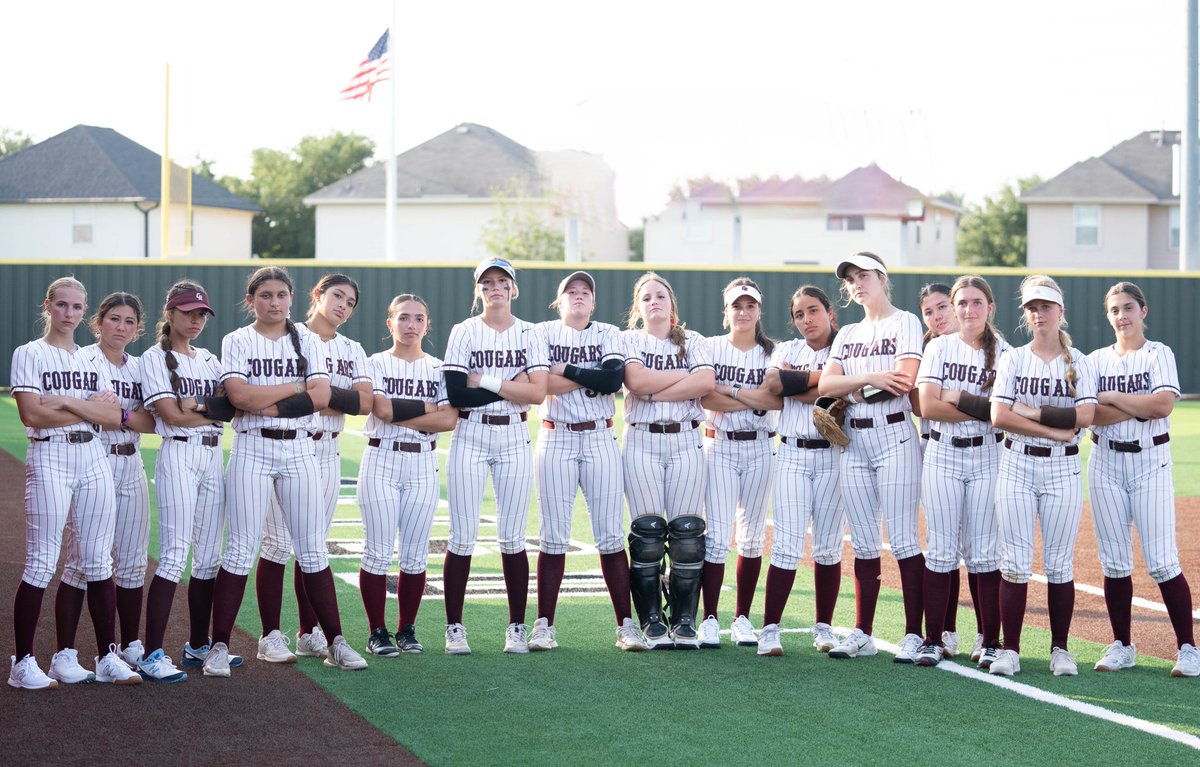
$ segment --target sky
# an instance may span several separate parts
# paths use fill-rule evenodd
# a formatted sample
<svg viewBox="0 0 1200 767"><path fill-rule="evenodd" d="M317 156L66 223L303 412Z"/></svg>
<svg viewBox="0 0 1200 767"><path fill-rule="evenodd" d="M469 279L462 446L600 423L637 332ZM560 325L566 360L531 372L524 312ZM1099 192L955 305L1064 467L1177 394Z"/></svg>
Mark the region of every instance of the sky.
<svg viewBox="0 0 1200 767"><path fill-rule="evenodd" d="M958 192L973 203L1032 173L1047 178L1144 130L1182 128L1186 53L1184 0L1010 0L1004 4L933 0L843 2L606 0L416 3L398 1L393 53L397 90L395 151L402 152L465 121L486 125L534 150L578 149L598 154L615 170L618 216L630 227L661 211L673 186L702 175L729 181L751 175L839 176L870 162L926 193ZM339 101L337 95L392 18L392 0L339 0L335 3L211 0L202 3L50 0L6 5L0 25L0 124L41 141L81 123L111 128L159 153L164 147L164 67L170 63L170 154L212 160L216 174L249 177L253 148L290 149L304 136L353 131L375 140L379 160L387 156L391 131L386 94L371 103Z"/></svg>

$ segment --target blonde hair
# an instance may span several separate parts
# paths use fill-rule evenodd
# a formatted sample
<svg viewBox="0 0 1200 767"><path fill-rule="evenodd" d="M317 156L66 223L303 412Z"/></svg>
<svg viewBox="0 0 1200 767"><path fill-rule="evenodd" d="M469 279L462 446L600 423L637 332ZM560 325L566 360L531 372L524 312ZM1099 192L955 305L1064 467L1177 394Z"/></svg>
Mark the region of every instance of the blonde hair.
<svg viewBox="0 0 1200 767"><path fill-rule="evenodd" d="M949 296L953 305L955 295L961 290L969 287L981 290L988 304L988 314L981 338L983 348L985 352L985 366L987 377L980 389L984 391L991 389L995 376L995 369L997 342L1000 335L994 324L995 304L994 295L990 286L982 276L976 275L965 275L958 278L950 289Z"/></svg>
<svg viewBox="0 0 1200 767"><path fill-rule="evenodd" d="M1058 339L1062 347L1062 356L1067 366L1066 379L1072 397L1076 396L1076 385L1078 378L1078 373L1075 367L1070 349L1072 341L1068 333L1064 330L1068 325L1065 313L1065 306L1061 306L1062 312L1058 333ZM1019 291L1021 295L1025 294L1027 288L1043 286L1050 288L1063 296L1063 291L1053 279L1047 275L1035 274L1026 277L1021 283ZM1029 323L1027 314L1023 310L1020 325L1031 337L1034 329Z"/></svg>
<svg viewBox="0 0 1200 767"><path fill-rule="evenodd" d="M87 292L85 286L72 275L57 278L48 286L45 298L45 302L52 302L57 292L64 289L74 289L80 291L84 296L85 303L87 299ZM45 307L44 302L40 316L40 320L42 327L49 330L50 324L50 313Z"/></svg>
<svg viewBox="0 0 1200 767"><path fill-rule="evenodd" d="M638 296L642 287L647 283L652 281L657 282L663 286L667 292L671 302L670 320L671 326L668 335L668 340L677 345L679 350L677 356L678 360L683 361L685 357L686 325L678 321L678 303L673 289L667 281L655 272L650 271L643 274L634 285L632 302L627 319L627 329L642 329L643 323L641 315L638 309Z"/></svg>

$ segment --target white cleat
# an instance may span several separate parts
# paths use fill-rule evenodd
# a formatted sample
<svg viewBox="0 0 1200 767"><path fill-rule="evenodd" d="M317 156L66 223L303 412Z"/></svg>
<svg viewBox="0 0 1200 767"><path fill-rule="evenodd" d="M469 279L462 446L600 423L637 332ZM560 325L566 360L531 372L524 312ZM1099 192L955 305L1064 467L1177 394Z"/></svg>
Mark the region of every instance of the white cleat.
<svg viewBox="0 0 1200 767"><path fill-rule="evenodd" d="M720 647L720 626L715 616L710 615L700 625L698 634L699 638L699 647L703 649L712 649Z"/></svg>
<svg viewBox="0 0 1200 767"><path fill-rule="evenodd" d="M145 650L141 641L135 639L125 647L119 650L119 654L129 667L135 671L139 670L139 664L143 659L145 655Z"/></svg>
<svg viewBox="0 0 1200 767"><path fill-rule="evenodd" d="M58 688L58 682L45 674L40 668L32 655L26 655L19 663L14 656L10 656L12 666L8 682L12 688L36 690L45 689L54 689Z"/></svg>
<svg viewBox="0 0 1200 767"><path fill-rule="evenodd" d="M471 655L471 650L467 641L467 633L462 623L454 623L446 625L445 634L445 653L448 655Z"/></svg>
<svg viewBox="0 0 1200 767"><path fill-rule="evenodd" d="M877 655L877 649L873 637L864 633L856 627L849 635L828 652L829 658L842 659L851 659L861 656L865 657Z"/></svg>
<svg viewBox="0 0 1200 767"><path fill-rule="evenodd" d="M970 660L979 664L984 652L984 639L982 633L977 633L976 637L970 656Z"/></svg>
<svg viewBox="0 0 1200 767"><path fill-rule="evenodd" d="M998 657L1001 651L999 648L987 647L982 650L978 663L978 667L987 671Z"/></svg>
<svg viewBox="0 0 1200 767"><path fill-rule="evenodd" d="M1078 670L1074 655L1062 648L1053 647L1050 664L1050 669L1054 676L1074 676L1078 675Z"/></svg>
<svg viewBox="0 0 1200 767"><path fill-rule="evenodd" d="M140 674L131 670L118 652L117 644L111 644L109 653L102 658L96 658L96 671L95 678L97 682L119 685L139 685L143 682Z"/></svg>
<svg viewBox="0 0 1200 767"><path fill-rule="evenodd" d="M529 653L530 649L527 638L528 634L528 625L520 623L510 623L506 629L504 649L504 653L515 654L525 654Z"/></svg>
<svg viewBox="0 0 1200 767"><path fill-rule="evenodd" d="M231 676L231 664L228 646L222 642L216 642L211 645L205 654L203 665L203 676L209 676L227 678Z"/></svg>
<svg viewBox="0 0 1200 767"><path fill-rule="evenodd" d="M941 636L942 642L942 657L948 659L957 655L959 647L959 637L957 631L944 631Z"/></svg>
<svg viewBox="0 0 1200 767"><path fill-rule="evenodd" d="M276 628L259 640L257 656L258 660L274 663L288 664L295 663L297 659L290 649L288 639Z"/></svg>
<svg viewBox="0 0 1200 767"><path fill-rule="evenodd" d="M77 684L90 683L96 681L96 675L81 666L78 662L78 655L77 650L70 648L65 648L54 654L49 669L48 678L66 684Z"/></svg>
<svg viewBox="0 0 1200 767"><path fill-rule="evenodd" d="M310 633L297 633L295 654L299 656L328 658L330 654L329 643L320 627L316 625Z"/></svg>
<svg viewBox="0 0 1200 767"><path fill-rule="evenodd" d="M753 626L746 616L737 616L732 623L730 629L731 639L736 646L752 646L756 647L758 644L758 639Z"/></svg>
<svg viewBox="0 0 1200 767"><path fill-rule="evenodd" d="M1125 645L1118 640L1107 647L1105 653L1094 666L1094 671L1113 672L1133 668L1136 664L1136 645Z"/></svg>
<svg viewBox="0 0 1200 767"><path fill-rule="evenodd" d="M784 653L780 638L780 630L778 624L769 624L760 631L756 642L757 648L757 654L761 656L782 656Z"/></svg>
<svg viewBox="0 0 1200 767"><path fill-rule="evenodd" d="M328 646L329 653L322 663L326 666L346 670L362 670L368 667L367 661L348 644L343 636L337 635Z"/></svg>
<svg viewBox="0 0 1200 767"><path fill-rule="evenodd" d="M181 683L187 681L187 674L176 667L169 656L165 656L161 649L157 649L146 658L139 662L139 672L144 679L165 684Z"/></svg>
<svg viewBox="0 0 1200 767"><path fill-rule="evenodd" d="M630 618L624 618L621 626L616 629L616 641L615 645L619 650L634 652L638 652L650 649L649 645L634 621Z"/></svg>
<svg viewBox="0 0 1200 767"><path fill-rule="evenodd" d="M1171 677L1181 677L1190 678L1200 676L1200 653L1195 646L1185 643L1179 649L1177 653L1177 662L1170 673Z"/></svg>
<svg viewBox="0 0 1200 767"><path fill-rule="evenodd" d="M905 635L899 644L899 649L894 658L895 663L913 664L923 644L923 639L919 635L909 633Z"/></svg>
<svg viewBox="0 0 1200 767"><path fill-rule="evenodd" d="M822 653L828 653L839 644L838 640L829 624L825 623L817 623L812 627L813 647Z"/></svg>
<svg viewBox="0 0 1200 767"><path fill-rule="evenodd" d="M1010 650L1000 649L988 668L990 674L1006 676L1012 676L1020 671L1020 662L1019 655L1016 651Z"/></svg>
<svg viewBox="0 0 1200 767"><path fill-rule="evenodd" d="M533 626L533 629L528 642L528 649L531 651L546 651L554 649L558 647L556 639L556 631L555 627L549 624L547 618L538 618Z"/></svg>

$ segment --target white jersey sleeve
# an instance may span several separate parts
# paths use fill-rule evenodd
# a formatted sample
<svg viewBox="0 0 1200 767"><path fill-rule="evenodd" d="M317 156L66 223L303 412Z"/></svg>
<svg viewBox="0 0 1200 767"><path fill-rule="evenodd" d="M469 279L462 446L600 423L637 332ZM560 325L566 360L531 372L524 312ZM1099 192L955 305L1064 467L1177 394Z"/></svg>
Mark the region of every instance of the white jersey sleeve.
<svg viewBox="0 0 1200 767"><path fill-rule="evenodd" d="M11 370L13 393L29 393L44 396L66 396L87 400L102 391L111 391L107 377L78 346L69 351L49 344L42 339L37 339L19 347L14 351ZM41 428L25 427L26 436L31 439L40 439L82 430L102 431L98 425L86 421L57 427Z"/></svg>
<svg viewBox="0 0 1200 767"><path fill-rule="evenodd" d="M403 360L386 350L371 356L367 362L367 367L375 394L389 398L414 399L439 405L448 404L442 372L443 361L430 355L424 355L416 361ZM372 414L367 419L364 433L367 437L400 442L428 442L437 436L401 425L383 421Z"/></svg>
<svg viewBox="0 0 1200 767"><path fill-rule="evenodd" d="M155 432L165 438L210 435L220 435L224 429L219 423L188 427L169 425L159 415L155 404L165 398L181 397L212 396L217 390L221 376L221 364L217 357L204 348L193 348L191 355L172 352L175 358L179 389L178 394L173 390L166 362L166 352L156 344L143 353L141 360L142 387L147 408L156 418Z"/></svg>
<svg viewBox="0 0 1200 767"><path fill-rule="evenodd" d="M1069 349L1076 375L1074 395L1067 379L1068 366L1062 354L1057 355L1050 361L1043 360L1033 353L1031 345L1027 344L1003 355L998 366L991 401L1010 405L1020 402L1029 406L1075 407L1085 404L1096 404L1096 380L1092 367L1085 356L1073 348ZM1047 438L1010 434L1012 441L1041 447L1060 448L1063 444ZM1070 444L1078 444L1081 438L1078 433Z"/></svg>
<svg viewBox="0 0 1200 767"><path fill-rule="evenodd" d="M933 338L925 349L916 383L934 383L942 388L966 392L982 396L990 393L996 377L996 366L1009 347L1006 341L998 336L996 340L995 359L991 368L986 365L986 352L982 349L975 349L965 342L958 333ZM974 437L997 433L989 423L972 419L959 422L928 421L930 428L952 437Z"/></svg>
<svg viewBox="0 0 1200 767"><path fill-rule="evenodd" d="M599 369L604 362L611 360L624 360L623 343L618 329L613 325L592 321L583 330L577 330L558 320L541 323L537 326L539 341L546 345L548 365L567 364L583 369ZM604 394L578 387L564 394L548 396L539 411L544 417L557 423L578 423L610 419L615 413L615 394Z"/></svg>
<svg viewBox="0 0 1200 767"><path fill-rule="evenodd" d="M1119 355L1113 345L1099 349L1087 357L1095 372L1098 392L1110 391L1140 395L1152 394L1170 390L1178 401L1181 392L1175 357L1170 347L1158 342L1146 341L1140 349ZM1136 441L1147 445L1155 437L1170 432L1170 418L1141 420L1130 418L1111 425L1093 427L1092 431L1100 438L1124 442Z"/></svg>
<svg viewBox="0 0 1200 767"><path fill-rule="evenodd" d="M684 370L690 374L713 367L711 357L704 337L693 331L685 331L684 352L681 358L679 347L668 339L661 339L641 330L627 330L621 336L625 340L626 365L640 365L652 370ZM624 400L624 419L626 423L656 423L701 421L706 417L699 398L676 402L647 401L641 398L627 396Z"/></svg>
<svg viewBox="0 0 1200 767"><path fill-rule="evenodd" d="M252 324L234 331L226 336L222 344L222 381L238 378L252 385L267 386L309 381L329 377L327 360L318 343L319 338L302 326L297 326L300 353L290 333L285 333L277 339L267 338L257 331ZM269 417L248 413L241 413L233 419L234 430L241 431L264 428L286 430L317 430L317 414L296 418ZM301 366L300 360L303 355L306 364ZM301 377L302 366L305 372Z"/></svg>
<svg viewBox="0 0 1200 767"><path fill-rule="evenodd" d="M138 357L125 353L124 365L118 366L111 363L97 344L82 348L80 353L88 357L94 366L107 378L109 386L117 397L121 408L127 411L135 410L143 405L143 393L140 372L140 361ZM140 434L133 430L123 428L118 430L103 430L100 435L102 443L106 446L127 443L140 444Z"/></svg>
<svg viewBox="0 0 1200 767"><path fill-rule="evenodd" d="M830 355L830 362L840 364L844 374L852 376L896 370L902 360L921 359L923 338L920 322L913 313L897 310L884 320L874 323L861 322L848 325L839 330ZM851 403L846 414L851 418L882 418L893 413L911 411L911 404L907 395L875 403Z"/></svg>
<svg viewBox="0 0 1200 767"><path fill-rule="evenodd" d="M796 370L807 371L818 371L823 369L828 361L832 347L813 350L803 338L786 341L777 345L769 363L769 367L779 369L786 363ZM798 397L784 397L783 408L779 415L778 430L781 435L789 438L810 440L823 439L815 427L812 420L814 405L800 401Z"/></svg>
<svg viewBox="0 0 1200 767"><path fill-rule="evenodd" d="M743 352L731 343L728 336L722 335L706 339L716 376L716 384L731 386L735 384L746 389L757 389L762 386L770 359L765 350L758 344ZM716 431L755 431L774 432L778 423L779 410L745 410L733 412L706 411L707 421Z"/></svg>
<svg viewBox="0 0 1200 767"><path fill-rule="evenodd" d="M546 343L538 341L538 332L533 324L517 318L506 330L498 331L487 325L481 316L476 316L456 325L452 329L443 366L444 370L494 376L504 381L514 379L518 374L544 371L548 368ZM530 406L501 399L472 410L491 415L515 415L528 411Z"/></svg>

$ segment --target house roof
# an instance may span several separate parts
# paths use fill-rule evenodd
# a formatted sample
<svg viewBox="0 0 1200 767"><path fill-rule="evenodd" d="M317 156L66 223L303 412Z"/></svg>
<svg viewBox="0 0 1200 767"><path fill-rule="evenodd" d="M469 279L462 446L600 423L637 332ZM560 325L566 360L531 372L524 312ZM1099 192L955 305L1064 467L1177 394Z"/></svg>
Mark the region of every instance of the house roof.
<svg viewBox="0 0 1200 767"><path fill-rule="evenodd" d="M1114 201L1136 203L1173 202L1179 197L1171 192L1174 157L1172 147L1180 142L1180 133L1176 131L1146 131L1116 145L1099 157L1093 157L1076 163L1066 170L1027 192L1020 198L1022 202Z"/></svg>
<svg viewBox="0 0 1200 767"><path fill-rule="evenodd" d="M0 160L0 203L91 201L161 201L161 156L110 128L79 125ZM260 212L260 206L230 192L208 178L192 173L192 205Z"/></svg>
<svg viewBox="0 0 1200 767"><path fill-rule="evenodd" d="M910 204L914 202L922 203L927 199L920 191L897 180L873 163L854 170L831 183L823 194L823 206L830 213L864 215L910 216Z"/></svg>
<svg viewBox="0 0 1200 767"><path fill-rule="evenodd" d="M826 178L806 180L797 175L788 179L772 178L739 186L739 200L744 203L820 202L824 191L831 184Z"/></svg>
<svg viewBox="0 0 1200 767"><path fill-rule="evenodd" d="M543 178L539 171L536 153L491 128L471 123L463 123L397 156L397 198L442 196L489 198L494 194L508 192L524 197L540 197L544 192ZM305 201L311 204L339 200L382 200L386 195L386 163L378 163L337 181L309 195Z"/></svg>

